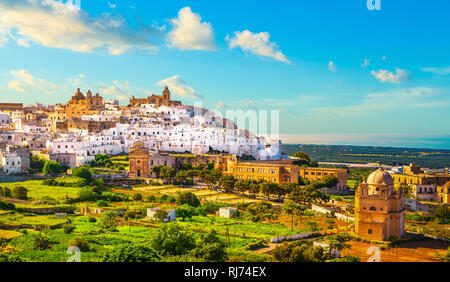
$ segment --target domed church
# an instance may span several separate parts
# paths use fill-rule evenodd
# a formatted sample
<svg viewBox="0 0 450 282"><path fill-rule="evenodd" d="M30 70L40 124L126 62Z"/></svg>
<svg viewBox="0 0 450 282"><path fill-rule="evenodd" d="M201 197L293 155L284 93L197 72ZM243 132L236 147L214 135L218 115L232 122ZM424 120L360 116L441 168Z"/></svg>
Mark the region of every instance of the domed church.
<svg viewBox="0 0 450 282"><path fill-rule="evenodd" d="M356 232L359 236L367 239L383 241L395 237L399 238L403 237L405 233L404 224L405 207L404 202L404 196L400 187L397 191L394 188L394 181L390 174L381 168L370 174L367 179L359 185L358 190L355 194L355 224Z"/></svg>

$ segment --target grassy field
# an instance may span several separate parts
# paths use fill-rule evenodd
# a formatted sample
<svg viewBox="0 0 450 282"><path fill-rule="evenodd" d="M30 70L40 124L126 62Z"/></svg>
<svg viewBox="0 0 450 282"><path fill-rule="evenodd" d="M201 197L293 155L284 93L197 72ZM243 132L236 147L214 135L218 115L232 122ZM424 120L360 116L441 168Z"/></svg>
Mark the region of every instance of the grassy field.
<svg viewBox="0 0 450 282"><path fill-rule="evenodd" d="M36 215L32 213L23 213L15 212L13 213L4 214L0 215L0 222L5 224L12 225L18 225L27 224L35 226L38 225L56 226L66 222L62 219L58 219L53 215Z"/></svg>
<svg viewBox="0 0 450 282"><path fill-rule="evenodd" d="M69 234L64 233L62 225L66 222L66 218L58 218L54 215L40 215L18 210L14 211L0 211L0 221L6 229L10 226L18 226L15 230L4 230L0 229L0 238L6 238L8 245L0 249L2 253L17 254L24 261L61 262L65 261L71 256L66 253L70 240L80 236L89 242L89 250L81 252L81 261L100 261L103 252L119 244L128 243L140 243L147 244L158 229L163 223L151 221L145 217L131 220L118 220L117 231L102 231L98 223L100 215L91 215L97 218L97 222L89 222L89 217L76 213L69 216L75 228L73 232ZM201 235L213 230L217 231L220 238L229 245L227 249L231 261L271 261L272 257L262 252L247 251L247 244L264 240L268 243L272 237L284 237L311 231L309 223L315 221L323 235L348 231L348 224L335 219L334 228L328 230L329 224L324 216L309 214L301 217L289 215L277 212L278 217L270 221L266 220L255 222L249 220L248 213L244 211L245 217L234 219L221 218L211 214L204 216L193 216L191 220L182 221L179 217L177 223L185 230L189 231L198 239ZM189 191L195 194L201 201L215 201L227 203L256 202L261 200L250 199L237 194L220 193L214 190L187 188L183 188L172 185L141 186L130 189L114 189L113 191L130 195L138 193L160 197L164 194L174 196L179 192ZM19 185L27 188L30 199L34 201L50 197L59 201L58 206L68 197L76 197L81 188L42 185L42 181L29 181L18 183L10 183L1 185L11 189ZM137 211L152 207L169 205L176 209L176 204L146 202L145 197L143 201L108 202L108 208ZM33 237L38 233L49 238L52 243L50 248L42 251L34 250ZM420 258L420 254L406 247L401 256L415 256L412 261L416 261ZM428 261L433 261L432 253L436 251L442 254L441 250L432 247L423 258ZM364 255L360 252L364 246L359 243L352 243L354 250L353 254ZM73 205L79 208L83 206L98 207L98 202L84 202ZM346 202L353 202L353 196L334 197ZM18 208L31 206L31 203L14 203ZM48 226L45 230L39 231L34 230L38 226ZM62 178L57 181L76 181L70 178ZM36 205L36 207L43 207L48 205ZM386 252L389 257L393 252Z"/></svg>
<svg viewBox="0 0 450 282"><path fill-rule="evenodd" d="M87 262L91 261L94 262L100 260L102 252L113 247L118 244L129 243L148 243L151 237L156 231L158 226L165 223L153 223L148 226L119 226L116 232L110 232L97 234L99 228L96 223L89 222L87 216L72 216L72 222L76 227L72 234L66 234L60 229L46 229L40 232L44 236L48 237L53 244L51 248L41 251L35 250L33 244L33 237L35 232L31 231L26 234L14 231L4 231L0 233L0 236L6 237L11 240L7 249L7 253L19 254L22 259L29 261L58 262L66 261L69 257L66 253L70 240L76 237L81 237L88 241L90 250L81 254L81 260ZM292 231L288 228L279 224L256 223L233 219L226 219L213 216L205 217L200 217L196 216L190 221L184 221L178 220L178 223L183 229L192 231L196 237L211 230L215 230L219 233L219 237L226 241L227 225L229 234L230 243L228 251L231 256L245 256L244 260L260 261L267 260L269 256L261 254L256 254L245 249L247 245L260 239L269 239L275 236L282 236L295 234L305 230L295 229ZM44 220L44 217L40 217L39 223L48 222ZM146 218L143 221L150 223Z"/></svg>
<svg viewBox="0 0 450 282"><path fill-rule="evenodd" d="M28 199L34 201L44 199L47 197L50 197L56 200L61 201L65 200L67 196L68 197L76 197L78 192L78 191L83 188L73 187L51 186L42 184L43 180L34 180L30 181L9 183L4 183L0 185L0 186L8 188L12 190L15 186L21 186L25 187L28 191Z"/></svg>

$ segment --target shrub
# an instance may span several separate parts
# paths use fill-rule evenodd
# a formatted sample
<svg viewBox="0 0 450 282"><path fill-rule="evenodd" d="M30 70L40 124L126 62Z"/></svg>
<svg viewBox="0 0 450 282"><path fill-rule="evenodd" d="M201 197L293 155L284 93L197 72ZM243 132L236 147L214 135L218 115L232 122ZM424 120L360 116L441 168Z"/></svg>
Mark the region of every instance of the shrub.
<svg viewBox="0 0 450 282"><path fill-rule="evenodd" d="M53 161L49 160L51 161L45 161L44 167L43 168L43 172L46 174L57 174L61 172L62 168L61 164L59 162Z"/></svg>
<svg viewBox="0 0 450 282"><path fill-rule="evenodd" d="M69 234L73 232L75 230L75 226L71 224L66 223L66 224L63 225L63 231L65 234Z"/></svg>
<svg viewBox="0 0 450 282"><path fill-rule="evenodd" d="M81 202L90 201L96 201L99 197L99 195L98 195L92 191L93 190L86 188L82 188L78 193L78 198L77 200Z"/></svg>
<svg viewBox="0 0 450 282"><path fill-rule="evenodd" d="M52 245L52 243L49 238L45 237L41 235L35 235L33 239L34 247L35 250L45 250L51 247Z"/></svg>
<svg viewBox="0 0 450 282"><path fill-rule="evenodd" d="M38 224L33 227L35 231L41 231L47 228L47 227L46 225Z"/></svg>
<svg viewBox="0 0 450 282"><path fill-rule="evenodd" d="M209 201L205 202L204 202L202 206L204 207L207 213L213 213L217 212L220 208L221 207L229 206L228 204L222 203L217 203Z"/></svg>
<svg viewBox="0 0 450 282"><path fill-rule="evenodd" d="M92 222L97 222L97 219L94 217L90 217L88 218L88 222L94 223Z"/></svg>
<svg viewBox="0 0 450 282"><path fill-rule="evenodd" d="M193 249L190 253L193 256L201 259L207 262L222 262L226 261L228 257L226 249L226 244L220 239L215 230L213 230L208 233L201 236L201 239L197 243L197 247Z"/></svg>
<svg viewBox="0 0 450 282"><path fill-rule="evenodd" d="M118 202L127 201L129 200L127 195L118 193L108 192L103 192L101 196L102 198L103 199L109 202Z"/></svg>
<svg viewBox="0 0 450 282"><path fill-rule="evenodd" d="M15 186L12 192L13 199L14 198L22 200L28 200L27 194L28 190L25 187L21 186Z"/></svg>
<svg viewBox="0 0 450 282"><path fill-rule="evenodd" d="M0 238L0 249L5 248L8 244L8 240L5 238Z"/></svg>
<svg viewBox="0 0 450 282"><path fill-rule="evenodd" d="M75 246L79 248L81 252L82 251L89 251L89 246L88 241L80 237L77 237L69 241L69 246Z"/></svg>
<svg viewBox="0 0 450 282"><path fill-rule="evenodd" d="M73 176L82 178L88 181L89 184L92 180L92 175L90 171L90 170L85 167L80 167L78 168L73 170L72 174Z"/></svg>
<svg viewBox="0 0 450 282"><path fill-rule="evenodd" d="M125 219L123 220L135 219L142 218L143 214L142 215L142 211L135 211L127 210L124 214L123 218Z"/></svg>
<svg viewBox="0 0 450 282"><path fill-rule="evenodd" d="M19 257L15 255L11 255L3 254L0 253L0 263L3 262L22 262L22 259Z"/></svg>
<svg viewBox="0 0 450 282"><path fill-rule="evenodd" d="M191 250L195 247L195 241L191 233L183 230L178 224L174 223L169 223L158 228L151 241L151 245L155 251L165 256L170 255L174 256L181 255L185 254Z"/></svg>
<svg viewBox="0 0 450 282"><path fill-rule="evenodd" d="M116 216L117 216L115 212L106 212L102 214L101 223L101 228L104 229L112 231L116 230L116 224L115 220Z"/></svg>
<svg viewBox="0 0 450 282"><path fill-rule="evenodd" d="M178 205L182 205L186 204L191 206L196 207L200 206L200 202L195 194L191 192L182 192L178 197L176 201L176 202Z"/></svg>
<svg viewBox="0 0 450 282"><path fill-rule="evenodd" d="M272 253L274 258L278 261L287 262L323 262L326 257L323 248L313 246L311 242L305 241L297 241L299 242L289 243L285 242L275 248Z"/></svg>
<svg viewBox="0 0 450 282"><path fill-rule="evenodd" d="M133 195L133 200L136 201L141 201L143 199L142 194L138 193L137 193Z"/></svg>
<svg viewBox="0 0 450 282"><path fill-rule="evenodd" d="M183 205L178 207L176 210L177 217L183 218L182 219L183 222L186 218L187 219L191 220L192 216L195 214L195 210L193 207L186 204Z"/></svg>
<svg viewBox="0 0 450 282"><path fill-rule="evenodd" d="M5 197L12 197L12 194L10 189L5 187L4 188L0 187L0 196Z"/></svg>
<svg viewBox="0 0 450 282"><path fill-rule="evenodd" d="M11 203L6 201L0 200L0 209L3 210L13 210L15 209L15 205Z"/></svg>
<svg viewBox="0 0 450 282"><path fill-rule="evenodd" d="M152 202L156 202L156 197L154 195L150 195L146 197L147 202L154 203Z"/></svg>
<svg viewBox="0 0 450 282"><path fill-rule="evenodd" d="M264 240L260 240L256 242L252 242L248 244L247 245L245 248L247 250L254 250L262 248L267 246L265 241Z"/></svg>
<svg viewBox="0 0 450 282"><path fill-rule="evenodd" d="M97 206L100 207L108 207L109 205L110 204L106 201L104 200L100 200L97 202Z"/></svg>
<svg viewBox="0 0 450 282"><path fill-rule="evenodd" d="M125 262L129 263L134 262L156 262L160 261L160 257L157 254L153 249L143 245L133 244L129 244L119 245L112 249L103 253L101 261L104 262Z"/></svg>
<svg viewBox="0 0 450 282"><path fill-rule="evenodd" d="M93 180L93 185L98 187L99 188L103 188L105 184L104 183L103 179L100 179L98 178Z"/></svg>
<svg viewBox="0 0 450 282"><path fill-rule="evenodd" d="M450 207L447 205L442 205L437 208L433 214L433 216L439 224L446 224L450 223Z"/></svg>

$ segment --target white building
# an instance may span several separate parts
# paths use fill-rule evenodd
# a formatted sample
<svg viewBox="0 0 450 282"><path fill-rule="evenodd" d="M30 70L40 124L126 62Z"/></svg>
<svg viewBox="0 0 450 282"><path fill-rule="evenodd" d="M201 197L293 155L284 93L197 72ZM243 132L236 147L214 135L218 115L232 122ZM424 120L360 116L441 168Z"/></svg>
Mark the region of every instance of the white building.
<svg viewBox="0 0 450 282"><path fill-rule="evenodd" d="M7 113L0 112L0 127L8 127L11 122L10 115Z"/></svg>
<svg viewBox="0 0 450 282"><path fill-rule="evenodd" d="M19 156L15 153L4 153L1 158L3 174L4 173L8 175L11 174L20 174L22 173L21 166L21 157Z"/></svg>
<svg viewBox="0 0 450 282"><path fill-rule="evenodd" d="M218 215L219 213L219 217L227 218L231 218L236 209L232 207L221 207L219 210Z"/></svg>
<svg viewBox="0 0 450 282"><path fill-rule="evenodd" d="M174 209L169 209L171 210L166 210L167 216L164 220L164 222L176 221L176 210ZM148 218L153 220L157 220L155 217L156 211L157 211L161 208L148 208L147 211L147 216Z"/></svg>

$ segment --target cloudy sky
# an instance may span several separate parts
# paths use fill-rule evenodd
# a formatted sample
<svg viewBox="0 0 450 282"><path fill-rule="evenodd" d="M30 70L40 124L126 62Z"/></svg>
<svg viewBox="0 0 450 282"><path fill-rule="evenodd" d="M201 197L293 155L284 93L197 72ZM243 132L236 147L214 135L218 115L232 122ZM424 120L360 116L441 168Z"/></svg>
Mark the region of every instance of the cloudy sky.
<svg viewBox="0 0 450 282"><path fill-rule="evenodd" d="M198 102L211 109L264 109L280 111L281 134L417 134L450 135L450 22L448 1L399 0L395 1L382 0L382 11L368 11L365 0L339 1L291 1L245 0L209 1L81 0L81 9L64 1L42 0L0 0L0 102L48 103L65 103L78 87L85 91L89 89L109 99L117 99L125 105L130 96L145 97L152 93L161 93L166 84L171 89L174 97L189 105Z"/></svg>

